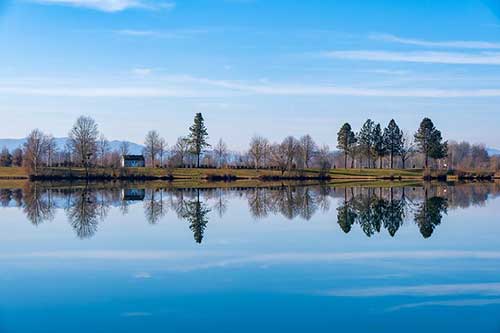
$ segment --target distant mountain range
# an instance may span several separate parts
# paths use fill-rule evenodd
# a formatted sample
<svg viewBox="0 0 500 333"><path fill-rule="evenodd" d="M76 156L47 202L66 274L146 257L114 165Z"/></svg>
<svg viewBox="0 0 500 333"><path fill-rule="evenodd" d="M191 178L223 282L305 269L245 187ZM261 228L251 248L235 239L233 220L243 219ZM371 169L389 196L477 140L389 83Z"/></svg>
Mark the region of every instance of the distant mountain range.
<svg viewBox="0 0 500 333"><path fill-rule="evenodd" d="M487 151L489 156L500 156L500 150L498 149L492 148L488 148L486 149Z"/></svg>
<svg viewBox="0 0 500 333"><path fill-rule="evenodd" d="M122 141L114 140L109 142L111 150L120 150L120 147L123 142L127 142L129 145L129 154L142 154L143 146L132 142L126 141ZM3 147L7 147L11 151L16 149L22 147L26 140L27 139L0 139L0 149L3 149ZM55 138L55 142L59 150L63 150L69 138Z"/></svg>

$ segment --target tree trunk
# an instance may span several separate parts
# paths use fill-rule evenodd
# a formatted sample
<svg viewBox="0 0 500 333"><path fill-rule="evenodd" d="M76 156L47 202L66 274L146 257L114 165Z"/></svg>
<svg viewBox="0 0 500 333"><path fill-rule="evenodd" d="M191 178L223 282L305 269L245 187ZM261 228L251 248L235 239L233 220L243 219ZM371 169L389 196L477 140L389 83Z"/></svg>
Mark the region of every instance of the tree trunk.
<svg viewBox="0 0 500 333"><path fill-rule="evenodd" d="M390 157L390 168L393 169L393 152L391 152Z"/></svg>
<svg viewBox="0 0 500 333"><path fill-rule="evenodd" d="M347 152L345 152L344 155L344 168L347 168Z"/></svg>

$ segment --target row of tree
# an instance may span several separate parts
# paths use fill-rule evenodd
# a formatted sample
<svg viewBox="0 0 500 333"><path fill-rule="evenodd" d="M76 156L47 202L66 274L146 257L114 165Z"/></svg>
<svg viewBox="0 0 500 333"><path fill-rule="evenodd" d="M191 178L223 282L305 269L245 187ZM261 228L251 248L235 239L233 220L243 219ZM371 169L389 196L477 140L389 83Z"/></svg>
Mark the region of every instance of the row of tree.
<svg viewBox="0 0 500 333"><path fill-rule="evenodd" d="M447 156L447 141L443 142L441 132L437 129L429 118L424 118L414 136L414 141L400 129L396 122L392 119L383 130L380 124L375 124L370 118L365 122L359 132L355 133L352 129L350 124L346 123L342 126L337 135L337 148L344 153L344 167L347 167L347 163L348 157L351 157L351 169L358 157L360 166L363 166L363 158L366 158L368 167L375 167L377 158L379 162L379 168L383 168L383 161L384 157L389 157L389 167L394 169L394 159L400 156L403 169L407 161L411 156L418 152L424 156L424 167L428 167L430 158L437 159L441 159Z"/></svg>
<svg viewBox="0 0 500 333"><path fill-rule="evenodd" d="M385 128L369 118L356 133L349 123L344 123L337 134L337 147L340 152L332 152L328 146L318 146L311 136L307 134L299 138L288 136L280 143L271 143L267 138L257 135L251 138L248 151L242 153L229 151L227 144L220 138L212 148L208 141L208 133L202 114L197 113L187 135L178 138L171 148L156 130L149 131L145 137L143 153L149 166L162 167L210 166L217 167L274 168L282 171L301 170L312 167L327 170L333 167L368 168L382 167L395 168L405 168L410 160L414 168L417 164L427 168L432 160L442 161L441 166L474 168L479 166L483 168L491 164L490 158L483 146L444 141L440 132L429 118L424 118L415 134L411 136L401 130L395 121L391 120ZM35 128L28 136L23 149L17 149L11 153L6 148L0 152L0 166L17 166L24 165L36 174L41 166L83 166L88 174L91 167L120 167L120 156L130 154L130 148L128 142L123 142L118 151L112 151L108 140L99 130L96 122L92 118L83 116L78 118L69 133L69 139L63 149L57 147L55 139Z"/></svg>

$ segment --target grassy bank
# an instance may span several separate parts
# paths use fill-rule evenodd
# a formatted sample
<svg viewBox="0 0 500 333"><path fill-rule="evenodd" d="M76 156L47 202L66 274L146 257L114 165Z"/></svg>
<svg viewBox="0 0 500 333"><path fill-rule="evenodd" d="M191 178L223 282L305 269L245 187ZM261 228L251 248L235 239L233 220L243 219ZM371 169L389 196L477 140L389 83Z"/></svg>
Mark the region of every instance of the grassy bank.
<svg viewBox="0 0 500 333"><path fill-rule="evenodd" d="M344 180L349 181L372 180L412 180L433 179L446 179L446 170L434 170L427 173L420 169L333 169L325 176L317 169L310 169L282 173L277 170L231 169L178 168L171 170L156 168L133 168L125 169L99 168L90 170L90 178L97 180L173 180L181 182L250 180L255 181L298 180L304 181L313 180L324 180L337 181ZM77 180L86 178L85 170L81 168L45 168L41 170L39 180ZM30 179L29 173L23 168L13 167L5 168L1 167L0 172L0 179L9 180ZM448 176L448 181L459 180L464 175L472 178L486 175L486 173L465 174L457 173Z"/></svg>
<svg viewBox="0 0 500 333"><path fill-rule="evenodd" d="M0 167L0 179L27 179L29 178L28 174L24 168L16 167Z"/></svg>

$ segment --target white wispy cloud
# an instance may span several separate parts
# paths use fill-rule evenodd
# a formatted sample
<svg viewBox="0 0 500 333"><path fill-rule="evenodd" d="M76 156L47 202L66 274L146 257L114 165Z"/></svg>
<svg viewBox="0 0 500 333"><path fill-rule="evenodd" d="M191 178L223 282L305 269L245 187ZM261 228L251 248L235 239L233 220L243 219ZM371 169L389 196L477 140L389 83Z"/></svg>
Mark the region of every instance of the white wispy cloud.
<svg viewBox="0 0 500 333"><path fill-rule="evenodd" d="M355 50L349 50L345 51L338 51L322 52L321 56L328 58L371 61L396 62L428 63L449 64L472 65L500 65L500 52L494 52L467 53L449 52L439 52L423 51L407 52L385 51Z"/></svg>
<svg viewBox="0 0 500 333"><path fill-rule="evenodd" d="M153 69L149 68L135 68L131 70L134 75L141 76L146 76L150 75L153 71Z"/></svg>
<svg viewBox="0 0 500 333"><path fill-rule="evenodd" d="M470 294L488 296L496 296L500 295L500 283L468 283L464 284L434 284L428 285L379 287L368 288L346 289L333 290L321 293L322 294L330 296L353 297L371 297L394 296L423 296L427 297L434 296L457 295L465 295Z"/></svg>
<svg viewBox="0 0 500 333"><path fill-rule="evenodd" d="M473 88L463 89L415 88L378 88L329 85L276 83L265 81L246 82L240 81L220 80L184 75L159 75L151 76L146 82L145 78L152 72L147 68L139 68L133 71L134 76L141 76L141 80L128 80L125 84L121 79L114 83L103 84L96 86L92 83L71 81L64 85L64 79L60 79L56 84L53 80L46 82L42 80L28 81L12 79L3 84L0 81L0 94L6 95L54 97L75 97L113 98L117 97L130 98L160 98L177 97L188 98L242 96L256 95L269 96L343 96L366 97L399 97L428 98L471 98L500 97L500 88L477 89ZM91 80L95 82L100 80Z"/></svg>
<svg viewBox="0 0 500 333"><path fill-rule="evenodd" d="M478 41L431 41L418 39L404 38L397 36L389 34L371 34L370 38L374 40L378 40L388 42L410 45L429 47L453 48L474 49L500 49L500 42Z"/></svg>
<svg viewBox="0 0 500 333"><path fill-rule="evenodd" d="M248 256L243 256L235 255L223 262L223 265L234 263L267 263L290 262L317 262L363 260L405 260L409 259L414 260L466 259L481 259L500 260L500 251L379 251L377 252L289 252L266 253ZM122 250L97 250L93 251L51 251L16 253L6 253L0 254L0 259L20 259L24 258L31 259L43 258L52 259L66 259L70 260L79 259L124 260L184 260L188 258L199 258L201 253L194 251L172 251ZM214 258L227 256L222 252L212 252L203 252L203 258Z"/></svg>
<svg viewBox="0 0 500 333"><path fill-rule="evenodd" d="M177 39L188 38L192 37L196 35L203 34L209 31L205 29L188 29L166 30L148 30L126 29L122 29L114 31L116 34L125 36L134 37L150 37L172 39Z"/></svg>
<svg viewBox="0 0 500 333"><path fill-rule="evenodd" d="M152 278L152 275L150 273L146 272L140 272L135 274L134 273L134 278L139 279L148 279Z"/></svg>
<svg viewBox="0 0 500 333"><path fill-rule="evenodd" d="M500 304L500 298L481 298L479 299L462 299L454 300L432 301L422 302L405 304L393 307L388 309L388 311L396 311L404 309L408 309L421 307L434 306L457 307L472 307L492 305L496 305Z"/></svg>
<svg viewBox="0 0 500 333"><path fill-rule="evenodd" d="M140 251L131 250L109 251L62 251L11 253L0 254L0 260L73 260L86 260L90 259L108 261L161 261L166 263L169 270L181 272L242 266L249 265L267 265L317 263L349 262L370 260L369 262L386 260L390 261L425 260L438 260L461 259L479 260L483 259L494 260L500 260L500 252L496 251L392 251L370 252L296 252L266 253L249 255L244 253L238 253L230 254L214 251L200 253L195 251ZM474 293L489 295L500 295L500 283L482 285L456 285L422 286L379 288L370 288L343 290L330 290L319 293L332 296L376 296L401 294L408 295L412 294L431 295L443 291L451 293L460 290L474 290ZM152 277L149 272L141 272L132 276L139 279Z"/></svg>
<svg viewBox="0 0 500 333"><path fill-rule="evenodd" d="M121 314L122 317L147 317L152 316L152 313L148 312L126 312Z"/></svg>
<svg viewBox="0 0 500 333"><path fill-rule="evenodd" d="M62 5L86 8L91 9L108 12L117 12L129 9L146 9L150 10L163 9L171 9L175 7L175 3L170 1L152 0L32 0L32 2L49 5Z"/></svg>

